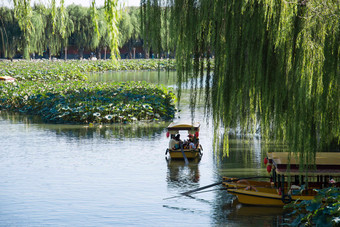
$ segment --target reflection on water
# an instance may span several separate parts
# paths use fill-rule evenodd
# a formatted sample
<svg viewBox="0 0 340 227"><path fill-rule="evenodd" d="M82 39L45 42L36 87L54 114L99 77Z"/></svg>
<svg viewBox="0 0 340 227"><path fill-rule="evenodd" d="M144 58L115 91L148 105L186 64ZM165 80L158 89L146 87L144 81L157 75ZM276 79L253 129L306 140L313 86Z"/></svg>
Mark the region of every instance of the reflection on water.
<svg viewBox="0 0 340 227"><path fill-rule="evenodd" d="M186 166L184 160L173 160L169 159L171 160L167 160L167 164L168 168L167 177L168 188L178 188L182 189L186 187L190 187L198 185L200 177L199 169L199 165L198 164L200 160L198 159L192 160L191 159L189 164L187 165Z"/></svg>
<svg viewBox="0 0 340 227"><path fill-rule="evenodd" d="M161 72L155 71L148 71L144 70L146 71L123 71L118 73L113 71L111 71L103 73L94 73L90 74L89 79L92 81L108 82L109 81L145 81L150 83L167 85L168 86L174 86L176 83L176 72L174 71L159 71Z"/></svg>
<svg viewBox="0 0 340 227"><path fill-rule="evenodd" d="M165 129L168 123L163 123L120 125L107 125L90 127L86 125L65 125L45 124L35 117L0 111L0 222L2 226L134 226L279 226L283 219L282 210L269 208L248 207L235 203L235 198L220 187L211 188L190 196L182 196L166 200L164 198L176 196L181 193L220 181L222 176L231 176L235 177L268 175L262 162L266 150L286 149L275 144L265 144L259 139L234 137L230 139L230 149L229 156L213 152L213 127L211 120L205 121L203 104L198 104L194 121L201 122L200 141L204 148L202 160L185 165L184 161L176 160L165 161L165 151L169 143ZM174 121L191 121L191 114L189 108L189 90L182 90L182 110ZM149 81L173 85L175 80L175 74L169 77L164 71L159 75L153 71L149 76ZM126 73L111 76L97 75L98 79L131 80Z"/></svg>

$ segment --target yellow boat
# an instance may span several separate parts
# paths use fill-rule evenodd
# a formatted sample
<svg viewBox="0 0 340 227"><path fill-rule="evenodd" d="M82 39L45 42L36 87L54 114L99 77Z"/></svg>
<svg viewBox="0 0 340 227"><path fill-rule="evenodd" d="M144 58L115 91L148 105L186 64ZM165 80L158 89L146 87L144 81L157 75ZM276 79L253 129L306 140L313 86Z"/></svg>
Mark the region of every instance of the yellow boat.
<svg viewBox="0 0 340 227"><path fill-rule="evenodd" d="M0 76L0 81L10 82L14 82L15 80L15 78L8 76Z"/></svg>
<svg viewBox="0 0 340 227"><path fill-rule="evenodd" d="M290 202L313 199L316 194L314 190L332 186L335 187L340 187L340 183L335 183L340 181L340 153L328 152L317 153L315 160L315 168L310 168L314 165L309 166L308 177L303 177L303 173L300 172L299 167L299 162L298 157L289 156L288 152L274 152L268 154L268 162L271 167L266 169L271 173L271 182L270 182L223 177L223 186L226 187L229 193L235 195L240 203L249 205L272 206L282 206ZM301 177L302 181L301 184L299 178Z"/></svg>
<svg viewBox="0 0 340 227"><path fill-rule="evenodd" d="M198 123L191 124L185 123L171 123L167 128L167 137L170 137L169 147L166 150L166 155L169 154L172 159L194 159L201 158L202 154L202 147L199 142L199 134L200 124ZM184 141L180 140L180 132L182 132L185 131L188 135L189 139ZM175 139L177 136L178 140Z"/></svg>

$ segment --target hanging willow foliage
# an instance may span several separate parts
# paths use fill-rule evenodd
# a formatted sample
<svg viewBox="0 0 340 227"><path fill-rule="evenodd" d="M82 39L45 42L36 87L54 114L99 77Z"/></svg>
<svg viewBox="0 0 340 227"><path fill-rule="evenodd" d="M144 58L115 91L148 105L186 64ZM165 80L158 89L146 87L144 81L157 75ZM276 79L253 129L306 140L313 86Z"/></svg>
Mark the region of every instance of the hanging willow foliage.
<svg viewBox="0 0 340 227"><path fill-rule="evenodd" d="M146 29L153 29L159 26L150 26L150 22L159 23L154 14L162 8L166 9L171 18L170 35L176 49L176 60L178 69L179 85L187 78L198 78L201 84L205 83L207 96L206 103L209 107L211 101L214 121L217 131L221 125L226 130L240 128L243 133L253 132L260 127L262 137L282 141L288 144L290 151L300 153L302 163L312 163L315 152L327 150L331 144L336 144L338 149L340 142L340 26L340 0L289 0L233 0L229 1L221 0L146 0L141 2L143 22ZM208 60L208 70L211 55L215 64L210 85L210 71L205 78L203 72L204 63ZM194 109L198 87L196 83L192 83L194 89L191 107ZM157 30L148 31L148 39L158 40ZM225 149L229 146L223 142ZM216 140L220 136L216 132Z"/></svg>
<svg viewBox="0 0 340 227"><path fill-rule="evenodd" d="M119 32L118 25L121 18L121 14L119 9L118 6L118 0L105 0L104 6L105 12L105 17L109 30L110 41L111 57L114 61L115 60L120 57L119 50Z"/></svg>
<svg viewBox="0 0 340 227"><path fill-rule="evenodd" d="M29 38L31 33L34 32L34 28L33 28L31 20L32 16L32 9L30 5L30 0L13 0L14 4L14 15L15 17L18 21L19 26L23 33L24 43L24 57L25 59L29 59L30 47L30 40Z"/></svg>
<svg viewBox="0 0 340 227"><path fill-rule="evenodd" d="M98 16L97 9L95 5L95 0L92 0L91 6L90 9L92 19L93 25L94 23L95 31L96 31L98 40L100 39L100 35L98 21Z"/></svg>

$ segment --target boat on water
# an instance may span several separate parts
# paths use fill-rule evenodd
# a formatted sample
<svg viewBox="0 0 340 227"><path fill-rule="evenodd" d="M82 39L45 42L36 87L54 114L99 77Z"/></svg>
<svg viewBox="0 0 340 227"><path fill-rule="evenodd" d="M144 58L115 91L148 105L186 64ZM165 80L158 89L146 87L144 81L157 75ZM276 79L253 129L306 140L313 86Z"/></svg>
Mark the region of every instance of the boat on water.
<svg viewBox="0 0 340 227"><path fill-rule="evenodd" d="M235 195L240 203L249 205L272 206L283 206L288 203L296 201L309 200L313 199L317 192L313 189L320 189L328 187L340 187L340 153L332 152L321 152L316 154L315 161L315 165L313 164L304 166L304 170L308 168L308 172L301 172L298 156L290 155L286 152L272 152L267 155L265 163L267 162L267 171L271 174L270 181L260 181L248 179L241 179L224 177L222 183L229 193Z"/></svg>
<svg viewBox="0 0 340 227"><path fill-rule="evenodd" d="M15 80L15 78L8 76L0 76L0 81L10 82L14 82Z"/></svg>
<svg viewBox="0 0 340 227"><path fill-rule="evenodd" d="M191 124L187 123L171 123L167 128L167 137L170 137L169 146L166 150L165 155L169 155L171 159L187 159L196 160L201 158L203 154L202 153L203 149L199 142L199 136L200 124L198 123ZM180 135L184 133L188 139L182 141L180 136Z"/></svg>

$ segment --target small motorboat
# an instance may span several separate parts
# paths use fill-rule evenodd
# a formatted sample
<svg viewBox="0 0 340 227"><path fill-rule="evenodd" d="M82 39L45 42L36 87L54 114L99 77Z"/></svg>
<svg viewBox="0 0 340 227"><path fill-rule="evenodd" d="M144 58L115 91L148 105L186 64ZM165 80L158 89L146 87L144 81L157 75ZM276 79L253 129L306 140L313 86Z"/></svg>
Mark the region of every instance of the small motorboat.
<svg viewBox="0 0 340 227"><path fill-rule="evenodd" d="M199 142L199 134L200 124L198 123L191 124L185 123L171 123L167 128L167 137L170 137L169 147L166 150L165 155L169 154L172 159L194 159L201 158L203 149ZM181 141L180 137L180 131L183 132L183 131L187 133L188 140Z"/></svg>

